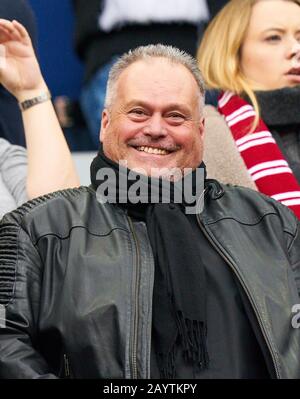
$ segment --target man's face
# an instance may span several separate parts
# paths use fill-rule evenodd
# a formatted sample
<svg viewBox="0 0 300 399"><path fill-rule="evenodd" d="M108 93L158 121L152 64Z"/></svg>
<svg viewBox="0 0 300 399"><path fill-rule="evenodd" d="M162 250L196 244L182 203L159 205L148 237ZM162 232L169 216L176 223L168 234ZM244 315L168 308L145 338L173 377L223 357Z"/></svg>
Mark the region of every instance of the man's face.
<svg viewBox="0 0 300 399"><path fill-rule="evenodd" d="M100 138L103 143L104 154L115 162L126 160L128 169L144 169L147 175L151 175L151 168L168 169L178 168L182 171L186 168L195 168L201 163L203 152L203 138L204 124L199 105L199 89L193 75L183 66L179 64L173 64L162 58L152 58L148 61L139 61L131 65L123 71L118 80L116 90L116 94L112 108L103 110ZM158 177L165 174L152 171L152 176Z"/></svg>

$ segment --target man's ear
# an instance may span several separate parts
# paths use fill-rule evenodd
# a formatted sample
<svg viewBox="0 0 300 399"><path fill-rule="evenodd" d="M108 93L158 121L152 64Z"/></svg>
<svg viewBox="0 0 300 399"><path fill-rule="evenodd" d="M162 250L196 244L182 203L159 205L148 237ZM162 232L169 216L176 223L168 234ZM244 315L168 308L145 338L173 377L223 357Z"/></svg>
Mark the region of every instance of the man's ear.
<svg viewBox="0 0 300 399"><path fill-rule="evenodd" d="M204 139L205 131L205 119L203 116L201 120L200 119L199 128L199 132L202 139L202 140Z"/></svg>
<svg viewBox="0 0 300 399"><path fill-rule="evenodd" d="M110 122L110 118L109 111L106 109L104 109L102 113L101 123L100 134L100 140L102 143L106 136L108 127Z"/></svg>

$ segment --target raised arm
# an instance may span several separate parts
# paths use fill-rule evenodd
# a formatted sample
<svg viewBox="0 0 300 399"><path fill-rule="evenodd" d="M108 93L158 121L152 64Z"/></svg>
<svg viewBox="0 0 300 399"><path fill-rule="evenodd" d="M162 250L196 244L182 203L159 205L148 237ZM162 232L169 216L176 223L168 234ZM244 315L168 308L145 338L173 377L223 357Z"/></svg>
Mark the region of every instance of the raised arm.
<svg viewBox="0 0 300 399"><path fill-rule="evenodd" d="M54 191L79 185L79 179L67 144L53 108L51 101L44 101L25 110L22 114L28 152L28 162L27 191L29 199ZM19 22L0 19L0 83L21 102L37 97L48 92L47 86L42 76L32 45L31 40L25 28Z"/></svg>

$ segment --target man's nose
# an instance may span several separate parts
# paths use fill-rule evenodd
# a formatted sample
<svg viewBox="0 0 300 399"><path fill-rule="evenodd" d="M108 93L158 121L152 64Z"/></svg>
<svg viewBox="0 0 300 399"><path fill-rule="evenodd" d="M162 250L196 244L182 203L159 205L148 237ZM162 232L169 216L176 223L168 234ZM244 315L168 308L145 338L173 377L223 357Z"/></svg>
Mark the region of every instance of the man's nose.
<svg viewBox="0 0 300 399"><path fill-rule="evenodd" d="M155 138L166 136L167 132L165 125L165 122L162 116L158 114L153 114L150 119L149 119L147 124L144 129L144 134L149 135Z"/></svg>

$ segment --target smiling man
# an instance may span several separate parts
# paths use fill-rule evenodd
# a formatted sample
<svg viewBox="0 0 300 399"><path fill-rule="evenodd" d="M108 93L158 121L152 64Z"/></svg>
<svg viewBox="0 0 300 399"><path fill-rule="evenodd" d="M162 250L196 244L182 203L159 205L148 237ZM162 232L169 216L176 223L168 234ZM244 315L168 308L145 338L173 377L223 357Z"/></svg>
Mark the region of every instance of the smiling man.
<svg viewBox="0 0 300 399"><path fill-rule="evenodd" d="M193 214L188 214L186 200L166 203L160 194L156 203L149 197L147 202L137 201L128 194L137 183L150 187L154 182L164 183L168 171L170 191L174 190L180 179L171 179L173 170L180 171L182 182L188 180L195 190L201 182L196 177L200 169L205 177L205 166L202 161L204 128L203 111L204 85L195 60L175 48L159 45L139 48L121 57L111 70L101 128L102 145L91 166L91 187L61 191L30 202L4 218L0 226L0 377L5 378L292 378L300 378L300 332L292 321L299 302L300 278L300 244L298 221L286 207L249 189L222 185L211 179L205 179L203 194L203 207ZM105 201L97 195L103 181L99 177L104 169L126 179L126 191L118 179L111 179L115 182L116 202Z"/></svg>
<svg viewBox="0 0 300 399"><path fill-rule="evenodd" d="M154 166L158 168L191 168L195 168L201 163L203 152L203 139L204 127L202 114L204 87L199 73L196 69L194 77L187 67L171 59L160 57L146 57L140 49L141 59L131 64L133 56L131 55L116 64L112 69L106 106L102 116L101 138L105 154L113 161L126 160L129 168L143 168L149 175ZM138 53L134 56L138 59Z"/></svg>

